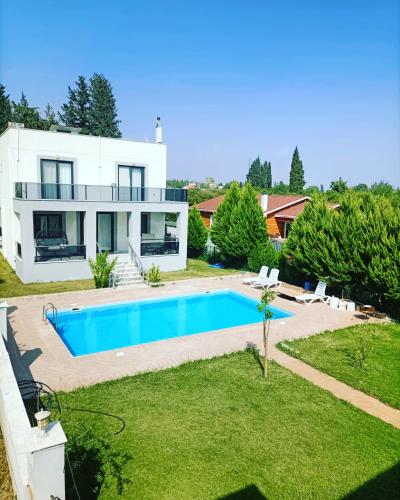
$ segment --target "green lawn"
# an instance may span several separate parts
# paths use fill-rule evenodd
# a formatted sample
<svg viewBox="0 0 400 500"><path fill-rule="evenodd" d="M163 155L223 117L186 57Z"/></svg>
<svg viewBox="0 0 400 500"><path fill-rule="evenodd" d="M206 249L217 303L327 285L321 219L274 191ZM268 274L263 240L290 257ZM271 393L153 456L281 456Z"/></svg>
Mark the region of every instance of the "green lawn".
<svg viewBox="0 0 400 500"><path fill-rule="evenodd" d="M259 364L251 352L243 352L210 360L186 364L174 369L149 373L105 383L59 395L64 410L61 419L69 440L68 456L75 469L75 476L81 498L115 499L121 491L123 498L147 499L220 499L241 491L235 498L267 499L336 499L345 497L365 499L394 498L400 490L400 477L398 466L400 459L400 431L348 405L275 364L271 365L270 384L265 384ZM120 422L110 417L70 410L73 408L98 410L122 416L127 426L119 435L113 435L120 427ZM95 496L89 492L97 485L100 490ZM69 478L68 487L73 488Z"/></svg>
<svg viewBox="0 0 400 500"><path fill-rule="evenodd" d="M83 280L56 282L42 283L23 284L0 253L0 298L53 293L73 291L90 289L94 288L94 284L93 280Z"/></svg>
<svg viewBox="0 0 400 500"><path fill-rule="evenodd" d="M29 295L46 294L62 292L85 290L94 288L94 284L93 280L80 280L58 282L23 284L0 253L0 298ZM215 269L210 267L206 262L194 259L188 259L188 267L185 271L167 272L161 273L161 277L162 281L171 281L201 277L208 277L221 276L234 273L239 271L232 269Z"/></svg>
<svg viewBox="0 0 400 500"><path fill-rule="evenodd" d="M194 259L188 259L187 268L186 270L181 271L161 272L161 281L171 281L187 279L193 278L225 276L226 275L237 273L240 272L236 269L218 269L210 267L208 263L202 260Z"/></svg>
<svg viewBox="0 0 400 500"><path fill-rule="evenodd" d="M281 343L279 347L287 353L299 358L322 371L350 385L367 393L396 408L400 408L400 323L391 323L387 324L362 325L325 333L294 341ZM365 363L362 367L358 360L364 344Z"/></svg>

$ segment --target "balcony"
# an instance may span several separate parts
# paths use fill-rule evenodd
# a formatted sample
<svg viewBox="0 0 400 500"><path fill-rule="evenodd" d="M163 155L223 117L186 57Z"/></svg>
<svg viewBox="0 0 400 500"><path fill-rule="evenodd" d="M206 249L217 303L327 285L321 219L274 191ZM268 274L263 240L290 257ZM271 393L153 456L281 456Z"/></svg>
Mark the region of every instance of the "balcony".
<svg viewBox="0 0 400 500"><path fill-rule="evenodd" d="M29 200L54 200L77 201L136 202L187 202L187 190L183 189L161 188L148 188L120 186L113 185L109 186L71 184L55 184L22 182L18 182L14 184L15 188L15 198Z"/></svg>
<svg viewBox="0 0 400 500"><path fill-rule="evenodd" d="M64 230L58 229L39 230L35 236L35 262L64 261L79 260L86 259L86 245L82 244L70 244L68 240L67 235Z"/></svg>
<svg viewBox="0 0 400 500"><path fill-rule="evenodd" d="M164 255L179 254L179 239L163 239L152 239L154 240L146 239L142 239L141 244L141 256L151 256Z"/></svg>

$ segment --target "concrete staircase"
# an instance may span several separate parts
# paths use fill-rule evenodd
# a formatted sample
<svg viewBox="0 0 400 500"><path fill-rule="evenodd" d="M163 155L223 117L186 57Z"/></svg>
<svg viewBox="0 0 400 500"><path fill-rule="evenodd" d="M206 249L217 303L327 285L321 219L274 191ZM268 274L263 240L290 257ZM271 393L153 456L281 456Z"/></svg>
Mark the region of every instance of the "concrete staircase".
<svg viewBox="0 0 400 500"><path fill-rule="evenodd" d="M133 261L124 259L118 259L115 266L113 271L114 277L114 287L120 287L142 285L144 281L137 266Z"/></svg>

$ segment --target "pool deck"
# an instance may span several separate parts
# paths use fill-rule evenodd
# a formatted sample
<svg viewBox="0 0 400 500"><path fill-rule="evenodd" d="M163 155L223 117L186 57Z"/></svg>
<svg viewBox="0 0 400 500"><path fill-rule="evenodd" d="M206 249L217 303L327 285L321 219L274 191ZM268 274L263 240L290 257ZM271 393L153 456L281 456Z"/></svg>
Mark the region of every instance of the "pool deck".
<svg viewBox="0 0 400 500"><path fill-rule="evenodd" d="M169 282L159 288L151 288L146 286L133 288L92 290L7 299L9 307L9 334L8 349L18 379L32 378L46 383L54 390L68 390L138 373L172 367L188 361L208 358L245 349L250 346L262 347L262 330L260 324L247 325L133 346L74 358L50 325L42 321L42 306L51 301L58 309L69 308L74 304L85 306L192 294L215 290L230 289L256 299L260 299L261 291L242 284L242 275L231 275L223 277L202 278ZM330 309L326 304L318 303L307 306L277 296L273 303L275 307L291 312L294 316L272 321L270 333L271 343L308 336L319 332L346 327L363 322L355 313ZM285 284L280 289L290 288Z"/></svg>

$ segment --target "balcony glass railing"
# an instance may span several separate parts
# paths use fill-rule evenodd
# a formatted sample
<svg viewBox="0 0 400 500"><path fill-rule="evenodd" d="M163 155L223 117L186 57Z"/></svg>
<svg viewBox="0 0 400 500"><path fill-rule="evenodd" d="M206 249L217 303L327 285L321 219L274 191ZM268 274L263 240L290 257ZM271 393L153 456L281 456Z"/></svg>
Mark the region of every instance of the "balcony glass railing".
<svg viewBox="0 0 400 500"><path fill-rule="evenodd" d="M34 247L36 251L35 258L35 262L62 261L69 260L79 260L86 259L86 245L75 245L53 244L51 245L42 245Z"/></svg>
<svg viewBox="0 0 400 500"><path fill-rule="evenodd" d="M151 202L187 202L187 190L183 189L162 188L115 186L84 185L78 184L55 184L23 182L17 182L15 185L15 197L20 199L35 200L64 200L87 201L103 201L136 202L140 201Z"/></svg>
<svg viewBox="0 0 400 500"><path fill-rule="evenodd" d="M141 256L151 256L158 255L175 254L179 254L179 240L173 240L153 239L155 240L142 239L141 244Z"/></svg>

